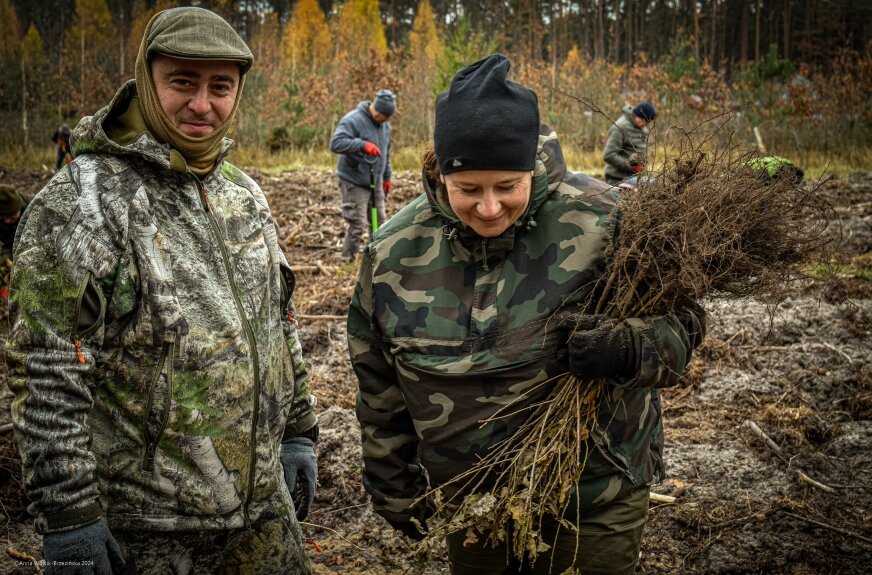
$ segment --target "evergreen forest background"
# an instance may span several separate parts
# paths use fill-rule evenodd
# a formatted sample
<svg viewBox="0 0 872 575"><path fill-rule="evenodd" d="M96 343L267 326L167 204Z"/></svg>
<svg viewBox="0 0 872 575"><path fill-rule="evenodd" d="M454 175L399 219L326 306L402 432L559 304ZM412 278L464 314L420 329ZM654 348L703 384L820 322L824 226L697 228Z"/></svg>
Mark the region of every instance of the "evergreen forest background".
<svg viewBox="0 0 872 575"><path fill-rule="evenodd" d="M123 81L133 77L133 66L143 28L156 11L179 5L200 5L220 13L242 34L256 55L233 134L248 165L279 166L299 161L332 162L327 146L333 128L343 114L384 86L398 92L398 113L393 119L395 168L414 168L420 147L432 132L434 99L459 68L494 51L505 53L513 59L513 78L538 91L543 118L557 130L573 169L598 164L608 128L623 104L650 99L659 111L654 139L673 127L686 132L711 122L725 123L720 135L755 146L755 126L767 150L823 172L872 169L869 125L872 118L872 0L500 0L221 0L193 2L158 0L0 0L0 165L53 163L52 133L61 122L74 123L105 105Z"/></svg>

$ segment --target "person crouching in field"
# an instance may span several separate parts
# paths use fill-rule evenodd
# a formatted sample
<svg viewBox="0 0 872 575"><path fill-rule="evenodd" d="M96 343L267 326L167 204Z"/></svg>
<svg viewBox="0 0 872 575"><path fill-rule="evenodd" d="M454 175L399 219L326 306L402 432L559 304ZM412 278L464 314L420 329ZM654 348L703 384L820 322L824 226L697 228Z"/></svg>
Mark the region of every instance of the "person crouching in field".
<svg viewBox="0 0 872 575"><path fill-rule="evenodd" d="M800 184L804 178L804 171L787 158L776 156L760 156L753 158L747 162L747 166L751 169L757 171L762 179L775 182L774 181L784 179L794 184Z"/></svg>
<svg viewBox="0 0 872 575"><path fill-rule="evenodd" d="M573 566L586 574L632 573L639 555L640 541L648 510L649 486L663 477L660 387L675 385L706 330L702 309L685 309L679 314L617 321L594 315L586 305L605 272L604 250L616 233L607 224L617 197L615 188L582 174L567 171L556 134L540 122L536 93L507 79L510 60L496 53L457 72L448 90L437 97L433 145L424 153L423 193L382 226L364 252L347 322L349 353L359 384L356 413L363 431L364 483L376 511L401 533L418 540L424 536L415 523L425 526L433 511L426 502L415 502L430 489L444 485L471 469L496 444L516 431L530 413L527 408L545 398L561 375L571 372L581 379L611 378L595 429L605 441L594 448L577 489L559 516L577 523L578 531L559 527L557 517L542 527L551 549L538 555L534 573L562 573ZM516 550L464 542L465 532L447 537L448 558L452 575L516 573L522 566L512 561Z"/></svg>
<svg viewBox="0 0 872 575"><path fill-rule="evenodd" d="M198 8L175 8L158 13L144 29L133 80L124 84L108 106L81 121L72 134L77 160L59 172L33 200L20 225L11 284L10 336L6 348L9 386L14 393L12 416L36 529L43 537L43 556L48 573L237 573L310 574L299 524L315 494L316 464L313 446L318 431L294 318L294 276L278 243L275 223L259 185L225 159L233 144L226 136L240 101L245 76L254 61L249 48L229 24L212 12Z"/></svg>

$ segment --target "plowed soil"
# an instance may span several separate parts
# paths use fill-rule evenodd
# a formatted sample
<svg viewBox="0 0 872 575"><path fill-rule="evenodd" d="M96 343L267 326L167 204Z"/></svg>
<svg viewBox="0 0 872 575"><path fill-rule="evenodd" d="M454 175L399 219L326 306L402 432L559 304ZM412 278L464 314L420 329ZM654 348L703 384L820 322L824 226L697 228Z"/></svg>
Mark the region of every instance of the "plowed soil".
<svg viewBox="0 0 872 575"><path fill-rule="evenodd" d="M869 572L872 561L872 295L872 280L847 273L826 285L808 284L775 306L747 300L716 300L703 302L710 316L710 331L679 387L664 391L667 479L653 491L675 497L674 503L652 503L637 574L727 574L750 573L817 574L857 574ZM278 174L250 172L263 187L280 228L280 240L297 275L296 301L312 391L317 397L322 440L318 443L320 474L315 506L303 527L316 573L369 574L448 573L444 562L416 566L408 547L371 509L361 484L360 435L353 412L356 383L347 357L344 316L357 274L355 264L340 265L339 252L344 226L339 214L338 185L331 171L306 169ZM0 539L6 554L0 557L0 573L37 573L34 566L13 558L15 552L40 558L41 544L27 517L18 458L11 431L0 432L0 520L6 523ZM824 183L825 195L833 205L840 236L839 263L872 269L872 173L862 173ZM395 173L389 215L421 191L416 172ZM0 182L16 184L26 194L34 194L51 175L0 168ZM0 384L0 426L9 422L10 395L3 380Z"/></svg>

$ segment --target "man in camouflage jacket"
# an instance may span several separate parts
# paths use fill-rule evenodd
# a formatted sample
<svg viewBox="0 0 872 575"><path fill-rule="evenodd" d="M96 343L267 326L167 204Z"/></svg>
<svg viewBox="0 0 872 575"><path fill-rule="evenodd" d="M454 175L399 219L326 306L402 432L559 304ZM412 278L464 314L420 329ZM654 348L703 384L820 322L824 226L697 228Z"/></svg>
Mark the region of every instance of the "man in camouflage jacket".
<svg viewBox="0 0 872 575"><path fill-rule="evenodd" d="M547 397L559 375L567 373L567 333L555 316L562 310L575 311L586 302L605 268L603 250L612 238L609 223L617 199L606 184L579 173L568 172L555 134L542 124L529 203L521 216L498 237L481 238L453 212L443 187L425 172L424 192L390 220L365 251L348 318L349 354L360 385L356 411L363 431L364 483L376 510L396 528L414 537L409 520L427 515L415 502L427 489L444 484L471 468L491 447L517 430L528 412L523 409ZM582 516L642 490L647 511L647 486L663 477L660 388L676 384L704 330L702 310L674 316L629 320L635 339L638 367L609 387L588 443L591 453L578 489ZM453 561L451 573L465 573ZM499 566L481 573L502 573ZM510 404L512 416L500 411ZM639 553L630 557L631 567Z"/></svg>
<svg viewBox="0 0 872 575"><path fill-rule="evenodd" d="M13 420L23 462L25 486L49 568L64 563L82 565L76 573L118 571L126 562L128 572L189 572L192 568L267 573L310 573L289 485L283 477L313 470L316 423L291 302L295 278L277 241L276 227L261 188L223 157L235 144L224 136L233 115L215 118L203 102L229 97L223 112L235 105L252 58L247 46L221 17L197 7L162 11L148 25L137 65L137 80L125 83L108 106L81 121L73 133L76 160L62 169L36 197L23 218L16 245L11 298L11 330L7 351ZM158 139L153 117L159 104L175 135ZM183 123L168 101L181 94ZM168 76L158 75L158 61L170 65ZM206 134L185 144L187 131ZM160 91L166 78L175 92ZM156 87L159 99L146 95ZM289 470L288 459L300 464Z"/></svg>

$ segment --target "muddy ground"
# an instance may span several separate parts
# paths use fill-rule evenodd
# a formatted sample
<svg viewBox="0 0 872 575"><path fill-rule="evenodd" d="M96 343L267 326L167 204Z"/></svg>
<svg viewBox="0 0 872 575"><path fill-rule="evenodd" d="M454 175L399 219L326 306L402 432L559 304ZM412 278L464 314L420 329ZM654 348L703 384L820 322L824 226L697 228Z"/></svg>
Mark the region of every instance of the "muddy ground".
<svg viewBox="0 0 872 575"><path fill-rule="evenodd" d="M654 488L654 492L676 496L675 503L652 503L637 574L736 574L740 573L833 574L868 573L872 567L872 312L872 280L845 273L833 283L804 285L775 308L754 301L716 300L704 302L710 316L710 333L679 387L665 391L666 460L670 479ZM304 527L316 573L354 574L447 573L446 564L414 565L409 549L370 508L361 484L359 434L352 410L356 385L346 354L344 315L356 275L356 267L339 263L339 245L343 231L335 178L329 171L303 170L278 174L254 174L268 196L281 230L281 240L298 278L297 303L312 392L317 396L322 438L318 445L320 476L316 503ZM832 203L841 240L838 261L872 269L872 171L825 182L824 195ZM8 553L12 550L39 558L41 545L28 520L20 484L21 476L11 432L0 433L0 522L0 543ZM389 213L420 192L415 172L397 173ZM0 168L0 179L33 194L49 176ZM34 567L0 556L0 573L35 573ZM0 425L8 422L9 393L0 381Z"/></svg>

